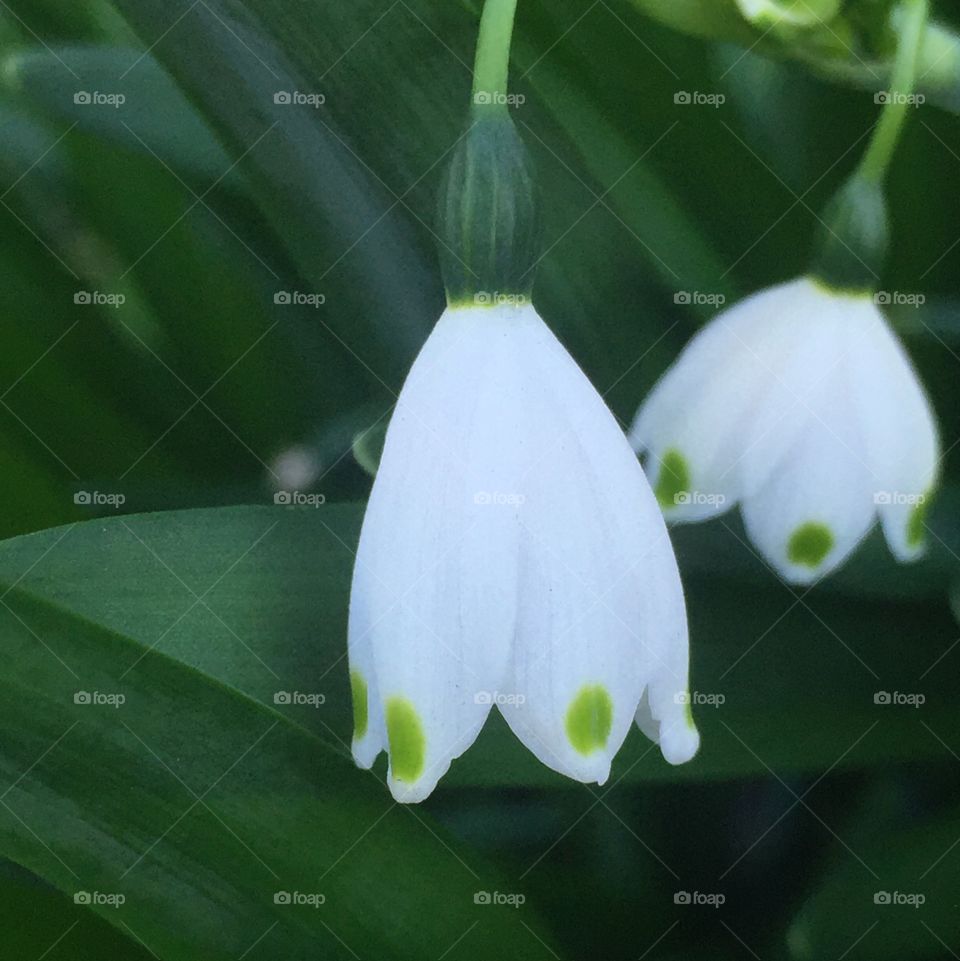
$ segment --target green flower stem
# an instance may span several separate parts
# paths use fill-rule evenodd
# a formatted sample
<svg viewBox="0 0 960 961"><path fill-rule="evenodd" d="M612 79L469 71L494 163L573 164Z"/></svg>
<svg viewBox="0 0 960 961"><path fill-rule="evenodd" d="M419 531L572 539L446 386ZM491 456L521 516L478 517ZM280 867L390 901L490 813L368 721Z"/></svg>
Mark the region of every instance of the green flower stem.
<svg viewBox="0 0 960 961"><path fill-rule="evenodd" d="M507 92L509 57L516 4L516 0L486 0L482 13L474 67L473 92L475 104L485 102L477 95L489 95L491 107L499 105L506 109L505 103L498 102Z"/></svg>
<svg viewBox="0 0 960 961"><path fill-rule="evenodd" d="M904 0L901 9L900 38L890 80L887 100L860 165L834 196L825 210L811 268L811 275L819 282L832 289L856 295L866 295L876 290L889 244L890 228L883 183L894 152L901 135L915 81L920 51L927 24L928 0Z"/></svg>
<svg viewBox="0 0 960 961"><path fill-rule="evenodd" d="M888 99L858 171L859 176L869 182L881 184L885 176L903 127L915 81L919 54L927 22L928 10L928 0L906 0L903 6L904 16L901 24L900 39L889 85Z"/></svg>

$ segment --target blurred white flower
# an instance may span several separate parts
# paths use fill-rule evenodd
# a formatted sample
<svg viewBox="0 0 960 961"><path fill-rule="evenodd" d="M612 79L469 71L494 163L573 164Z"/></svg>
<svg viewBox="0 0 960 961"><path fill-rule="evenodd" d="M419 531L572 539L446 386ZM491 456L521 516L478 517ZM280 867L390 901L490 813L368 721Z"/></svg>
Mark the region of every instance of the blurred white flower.
<svg viewBox="0 0 960 961"><path fill-rule="evenodd" d="M382 749L390 753L389 787L397 800L413 803L427 797L455 758L472 744L494 704L518 737L544 764L578 781L603 783L634 718L672 764L689 760L699 747L687 693L688 641L682 588L666 527L646 479L619 426L583 373L530 305L448 307L418 357L398 399L364 521L352 584L349 645L355 716L353 751L357 764L368 768Z"/></svg>
<svg viewBox="0 0 960 961"><path fill-rule="evenodd" d="M798 0L783 2L776 0L736 0L742 16L753 24L771 29L778 26L803 27L818 25L824 26L836 15L840 7L840 0Z"/></svg>
<svg viewBox="0 0 960 961"><path fill-rule="evenodd" d="M879 515L890 550L903 562L918 557L924 546L924 510L938 475L939 445L934 415L910 361L869 293L845 294L803 278L758 292L726 310L698 333L641 406L629 436L636 450L649 452L648 473L668 520L697 521L722 513L739 502L750 539L786 580L807 584L836 568L848 557Z"/></svg>
<svg viewBox="0 0 960 961"><path fill-rule="evenodd" d="M322 467L316 451L304 445L295 445L278 452L267 470L274 487L279 490L290 489L305 489L312 485L319 475Z"/></svg>

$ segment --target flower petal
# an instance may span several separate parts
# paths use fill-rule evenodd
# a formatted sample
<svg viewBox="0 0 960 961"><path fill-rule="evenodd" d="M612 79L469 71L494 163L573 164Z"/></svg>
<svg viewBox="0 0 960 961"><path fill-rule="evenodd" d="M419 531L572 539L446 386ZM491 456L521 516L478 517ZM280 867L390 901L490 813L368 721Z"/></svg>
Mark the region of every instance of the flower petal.
<svg viewBox="0 0 960 961"><path fill-rule="evenodd" d="M818 416L825 403L825 395L842 375L842 366L846 357L844 331L850 315L857 310L863 299L840 295L805 277L766 290L765 307L768 315L764 326L765 334L744 345L753 357L756 373L761 385L759 400L750 410L742 425L741 445L737 469L740 473L742 497L746 498L764 486L801 435Z"/></svg>
<svg viewBox="0 0 960 961"><path fill-rule="evenodd" d="M650 452L646 470L663 512L672 521L697 521L730 508L737 499L736 476L726 470L731 438L737 422L737 413L745 408L751 398L747 379L723 376L737 363L741 350L737 328L751 320L726 310L696 334L675 363L661 378L640 408L629 433L629 439L635 450ZM710 500L692 498L691 492L716 495Z"/></svg>
<svg viewBox="0 0 960 961"><path fill-rule="evenodd" d="M744 500L742 508L746 529L753 543L786 580L800 584L813 582L841 564L868 531L874 515L872 485L865 444L851 404L845 361L834 373L817 409L811 412L801 434L764 487Z"/></svg>
<svg viewBox="0 0 960 961"><path fill-rule="evenodd" d="M885 536L892 553L901 561L915 560L924 550L924 510L937 482L939 455L938 431L931 407L909 357L877 308L870 303L857 323L848 326L854 350L851 378L853 395L865 438L867 454L874 483L874 500L878 507Z"/></svg>
<svg viewBox="0 0 960 961"><path fill-rule="evenodd" d="M658 652L656 667L635 714L636 724L644 734L660 746L663 757L671 764L680 764L691 760L699 749L700 739L691 711L688 677L689 665L689 647L684 598L674 557L670 551L670 556L661 558L656 567L650 569L644 592L646 607L644 622L648 626L650 643Z"/></svg>
<svg viewBox="0 0 960 961"><path fill-rule="evenodd" d="M527 474L518 485L525 498L520 515L523 528L519 607L514 648L505 687L516 696L499 706L514 732L543 763L577 780L603 783L609 775L610 763L627 733L646 683L661 669L663 638L670 633L677 644L688 644L681 603L672 625L650 623L648 596L651 584L665 584L680 598L679 578L663 519L638 463L610 411L576 364L535 314L531 316L520 347L526 366L524 408L529 444Z"/></svg>
<svg viewBox="0 0 960 961"><path fill-rule="evenodd" d="M800 279L759 291L722 312L691 341L673 367L663 377L640 410L630 434L634 448L651 450L650 478L665 514L672 521L699 521L729 510L742 495L767 480L777 459L799 430L799 424L784 418L807 392L807 381L817 382L816 348L809 335L810 282Z"/></svg>
<svg viewBox="0 0 960 961"><path fill-rule="evenodd" d="M354 726L352 744L352 752L355 764L368 770L386 744L386 738L373 658L372 637L373 620L370 615L366 583L366 569L358 563L354 570L351 593L348 632L348 650Z"/></svg>
<svg viewBox="0 0 960 961"><path fill-rule="evenodd" d="M504 490L502 478L514 476L518 444L509 431L516 407L516 374L509 337L510 321L493 308L446 310L420 354L397 401L364 522L357 558L351 613L351 668L376 675L368 681L368 704L375 695L380 704L370 707L369 746L357 751L361 762L386 743L390 757L389 785L397 801L420 801L429 794L452 761L474 741L490 708L489 696L503 676L514 626L519 547L516 504L490 505L487 494ZM373 671L365 663L363 634L369 634Z"/></svg>

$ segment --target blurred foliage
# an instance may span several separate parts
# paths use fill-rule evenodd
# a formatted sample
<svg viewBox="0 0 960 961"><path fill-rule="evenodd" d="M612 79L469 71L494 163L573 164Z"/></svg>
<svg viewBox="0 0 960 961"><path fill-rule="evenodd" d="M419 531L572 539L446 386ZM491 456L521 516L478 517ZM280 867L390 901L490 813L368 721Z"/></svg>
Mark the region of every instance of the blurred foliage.
<svg viewBox="0 0 960 961"><path fill-rule="evenodd" d="M924 305L891 311L937 408L947 457L928 559L901 569L873 537L837 577L805 594L787 589L750 551L735 516L675 534L690 605L695 688L704 749L690 766L669 769L634 731L604 788L573 786L535 763L495 719L422 808L396 811L380 781L344 760L349 727L343 660L350 563L370 476L353 455L353 440L367 469L405 371L443 305L432 230L436 184L463 124L479 2L297 0L123 0L66 5L48 0L8 0L1 13L0 162L0 464L3 698L1 850L10 957L470 957L691 957L940 957L960 953L957 909L959 724L956 708L957 627L947 597L957 595L960 314L960 156L952 6L937 4L922 86L932 101L916 111L891 173L890 196L896 231L884 287L924 295ZM872 127L896 29L892 3L858 0L790 35L745 22L734 1L520 0L513 61L518 123L538 162L546 205L548 247L535 293L539 308L623 421L713 308L680 292L736 296L803 271L820 208L854 165ZM74 708L76 690L126 691L125 710ZM325 505L308 512L273 506L274 489L320 492ZM323 910L275 905L277 890L325 891ZM477 890L524 893L522 908L473 905ZM277 690L321 690L322 708L276 704ZM123 908L73 902L78 891L126 891ZM679 92L723 94L721 106L675 104ZM275 102L277 92L324 95L319 107ZM678 892L724 896L722 906L676 903ZM270 742L227 776L231 762L262 734ZM874 702L880 694L923 694L923 706Z"/></svg>

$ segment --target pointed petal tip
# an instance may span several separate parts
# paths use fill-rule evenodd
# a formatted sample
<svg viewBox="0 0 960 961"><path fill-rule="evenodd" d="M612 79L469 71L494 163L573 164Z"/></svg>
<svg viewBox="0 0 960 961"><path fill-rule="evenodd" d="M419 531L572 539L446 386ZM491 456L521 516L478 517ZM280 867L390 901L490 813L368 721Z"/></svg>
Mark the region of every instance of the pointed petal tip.
<svg viewBox="0 0 960 961"><path fill-rule="evenodd" d="M831 572L833 565L824 565L818 569L800 566L770 559L778 575L788 584L799 587L808 587L812 586Z"/></svg>
<svg viewBox="0 0 960 961"><path fill-rule="evenodd" d="M354 739L351 745L351 751L354 762L358 767L365 770L369 770L373 765L382 750L381 746L374 737L369 734L361 739Z"/></svg>
<svg viewBox="0 0 960 961"><path fill-rule="evenodd" d="M927 552L929 541L927 523L928 512L932 500L935 496L935 489L920 495L899 495L903 500L899 503L884 502L879 509L881 523L888 548L899 563L911 563L921 560Z"/></svg>
<svg viewBox="0 0 960 961"><path fill-rule="evenodd" d="M925 539L918 544L907 548L890 546L891 552L898 562L904 564L912 564L921 561L927 555L929 544Z"/></svg>
<svg viewBox="0 0 960 961"><path fill-rule="evenodd" d="M597 752L587 757L567 754L564 758L545 763L559 773L571 779L584 784L596 784L600 786L604 785L609 779L611 771L612 757L605 752Z"/></svg>
<svg viewBox="0 0 960 961"><path fill-rule="evenodd" d="M406 804L414 804L423 802L435 789L438 779L423 777L414 782L407 782L394 777L391 772L388 776L387 783L393 798L397 803Z"/></svg>
<svg viewBox="0 0 960 961"><path fill-rule="evenodd" d="M518 738L545 766L574 781L602 785L609 779L613 757L623 738L615 736L611 737L608 731L594 727L592 732L577 729L575 718L572 732L569 716L565 731L546 731L528 723L515 711L501 707L501 712Z"/></svg>
<svg viewBox="0 0 960 961"><path fill-rule="evenodd" d="M568 771L562 772L582 783L595 783L601 786L608 781L611 771L612 757L606 752L597 752L594 756L575 759Z"/></svg>
<svg viewBox="0 0 960 961"><path fill-rule="evenodd" d="M669 687L660 687L659 690L646 689L637 709L635 722L643 734L655 743L659 744L663 758L671 765L679 765L690 761L698 752L700 745L700 736L691 712L691 697L688 691L682 689L671 692Z"/></svg>
<svg viewBox="0 0 960 961"><path fill-rule="evenodd" d="M832 546L818 558L811 557L804 559L799 559L794 551L789 549L781 556L767 556L768 560L781 578L787 583L794 586L808 587L812 586L830 574L842 564L852 552L857 543L855 543L838 550Z"/></svg>
<svg viewBox="0 0 960 961"><path fill-rule="evenodd" d="M478 735L489 710L489 706L476 722L464 727L463 718L453 718L461 728L454 738L444 741L444 735L450 734L446 727L438 726L437 718L428 713L423 720L411 701L401 695L392 695L386 700L385 715L389 762L387 780L391 794L398 803L419 803L428 797L448 771L453 760L463 754L473 743Z"/></svg>
<svg viewBox="0 0 960 961"><path fill-rule="evenodd" d="M610 742L615 710L613 700L607 687L600 683L588 683L581 687L567 708L564 725L567 743L563 745L559 769L575 779L587 783L604 784L609 777L612 758Z"/></svg>
<svg viewBox="0 0 960 961"><path fill-rule="evenodd" d="M874 518L861 509L859 517L842 529L838 525L838 518L834 516L832 524L817 520L805 520L784 533L776 529L783 526L781 520L771 524L759 519L753 504L748 502L745 506L744 520L751 540L765 560L786 583L796 586L811 586L831 574L845 563L872 527Z"/></svg>
<svg viewBox="0 0 960 961"><path fill-rule="evenodd" d="M387 783L394 800L403 804L413 804L422 802L433 793L439 782L450 768L450 760L439 761L419 772L402 772L398 777L397 766L391 758L387 774Z"/></svg>
<svg viewBox="0 0 960 961"><path fill-rule="evenodd" d="M661 725L660 732L660 746L662 755L668 763L675 766L687 763L695 757L700 747L700 733L689 715L669 725Z"/></svg>

